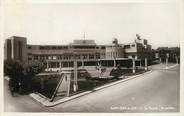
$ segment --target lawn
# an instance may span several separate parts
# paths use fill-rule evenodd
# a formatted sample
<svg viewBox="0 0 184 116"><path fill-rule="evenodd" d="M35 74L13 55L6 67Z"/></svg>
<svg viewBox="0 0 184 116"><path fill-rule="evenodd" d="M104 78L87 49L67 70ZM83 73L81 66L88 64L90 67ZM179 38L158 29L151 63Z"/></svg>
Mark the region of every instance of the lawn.
<svg viewBox="0 0 184 116"><path fill-rule="evenodd" d="M70 96L80 93L85 91L92 90L95 88L102 86L109 83L117 81L125 78L119 78L119 77L124 75L125 76L129 76L138 74L146 72L142 69L137 69L135 74L132 73L132 69L118 69L116 70L111 71L110 75L114 77L112 78L100 78L98 77L94 78L90 78L88 73L85 70L79 71L78 76L78 91L74 92L73 90L73 86L74 82L73 79L73 75L72 73L70 84ZM58 84L60 79L61 79L61 76L57 75L54 75L50 77L44 77L43 85L41 89L41 79L39 78L34 78L34 91L40 93L48 98L51 98Z"/></svg>

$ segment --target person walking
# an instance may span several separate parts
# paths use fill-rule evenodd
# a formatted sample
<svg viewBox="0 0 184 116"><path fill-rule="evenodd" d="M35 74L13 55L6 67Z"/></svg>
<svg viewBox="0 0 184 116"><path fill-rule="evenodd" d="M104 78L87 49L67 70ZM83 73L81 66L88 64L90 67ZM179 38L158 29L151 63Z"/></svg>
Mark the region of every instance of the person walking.
<svg viewBox="0 0 184 116"><path fill-rule="evenodd" d="M14 96L15 88L15 84L14 80L10 78L9 82L8 86L9 84L9 88L12 96Z"/></svg>

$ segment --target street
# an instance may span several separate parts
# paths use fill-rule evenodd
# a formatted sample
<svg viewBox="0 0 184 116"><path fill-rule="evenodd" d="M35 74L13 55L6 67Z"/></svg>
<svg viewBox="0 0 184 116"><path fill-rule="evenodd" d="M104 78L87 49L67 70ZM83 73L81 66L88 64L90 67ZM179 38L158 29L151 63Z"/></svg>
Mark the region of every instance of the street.
<svg viewBox="0 0 184 116"><path fill-rule="evenodd" d="M100 90L72 100L56 106L52 107L45 107L39 104L34 101L27 95L22 96L12 97L8 89L8 83L5 79L4 86L4 96L5 112L111 112L115 113L116 112L120 113L129 112L127 113L136 112L179 112L179 106L180 102L179 98L180 94L180 90L179 83L180 85L179 70L179 65L176 66L169 69L164 69L165 65L163 63L158 65L154 65L149 68L153 70L151 73L145 74L134 79L126 81L116 85ZM174 65L176 64L171 64Z"/></svg>

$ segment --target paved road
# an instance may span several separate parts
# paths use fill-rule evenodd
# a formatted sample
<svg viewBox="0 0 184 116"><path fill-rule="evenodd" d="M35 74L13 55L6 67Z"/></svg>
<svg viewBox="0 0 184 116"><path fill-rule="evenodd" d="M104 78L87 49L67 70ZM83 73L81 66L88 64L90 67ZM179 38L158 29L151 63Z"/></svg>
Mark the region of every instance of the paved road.
<svg viewBox="0 0 184 116"><path fill-rule="evenodd" d="M47 108L40 105L32 101L32 99L27 96L23 96L12 98L9 93L10 92L5 92L5 111L29 111L38 112L42 111L47 112L47 111L52 112L179 112L179 82L180 84L179 77L179 65L168 70L164 70L159 67L165 67L160 65L156 65L152 67L153 72L144 75L134 79L109 87L95 92L81 97L64 103L56 106ZM7 87L5 85L5 91L7 91Z"/></svg>

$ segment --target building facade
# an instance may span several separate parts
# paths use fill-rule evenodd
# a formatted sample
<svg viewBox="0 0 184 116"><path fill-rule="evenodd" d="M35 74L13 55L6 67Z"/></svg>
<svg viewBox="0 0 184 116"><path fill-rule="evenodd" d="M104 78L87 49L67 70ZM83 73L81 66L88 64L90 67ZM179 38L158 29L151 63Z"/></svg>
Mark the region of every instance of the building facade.
<svg viewBox="0 0 184 116"><path fill-rule="evenodd" d="M43 61L46 62L47 68L51 68L68 67L73 67L73 63L75 59L76 60L78 61L78 65L97 65L97 61L100 59L104 59L105 58L106 46L104 45L97 45L94 40L75 40L71 43L67 45L33 45L27 44L27 38L15 36L9 37L11 38L6 39L4 47L4 59L7 60L11 60L9 59L25 62L39 61Z"/></svg>
<svg viewBox="0 0 184 116"><path fill-rule="evenodd" d="M22 62L43 61L47 67L48 68L73 67L75 59L78 63L78 66L93 66L97 65L99 60L103 59L108 60L113 60L117 59L117 60L121 61L120 59L126 60L130 60L133 58L138 59L142 59L146 57L151 59L151 45L147 45L147 40L138 38L138 36L135 41L135 42L125 45L121 44L119 44L117 39L116 38L113 40L111 45L97 45L94 40L75 40L71 43L67 45L35 45L27 44L27 38L23 37L13 36L5 40L4 52L5 60L11 60L9 59L17 60Z"/></svg>
<svg viewBox="0 0 184 116"><path fill-rule="evenodd" d="M119 44L117 39L115 38L112 42L112 44L111 45L107 45L106 48L105 58L108 59L109 59L124 58L125 56L124 46L121 44Z"/></svg>
<svg viewBox="0 0 184 116"><path fill-rule="evenodd" d="M27 61L27 39L24 37L13 36L5 40L4 51L4 59L7 60L13 59L16 60L23 62Z"/></svg>
<svg viewBox="0 0 184 116"><path fill-rule="evenodd" d="M133 58L143 60L146 58L149 60L152 60L154 56L152 53L152 50L151 45L149 45L146 39L141 39L139 35L136 35L136 38L134 42L130 43L125 45L124 50L125 48L125 56L128 58Z"/></svg>

